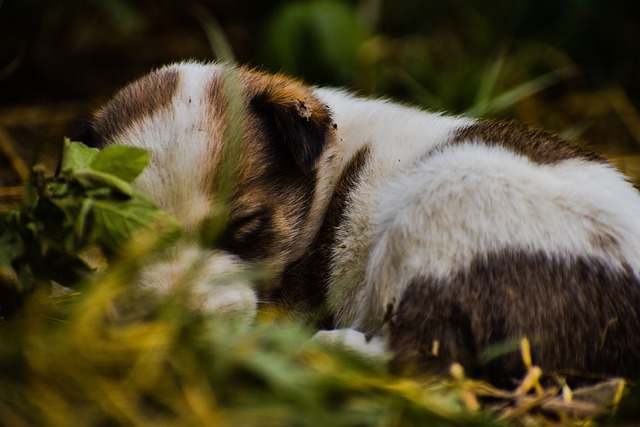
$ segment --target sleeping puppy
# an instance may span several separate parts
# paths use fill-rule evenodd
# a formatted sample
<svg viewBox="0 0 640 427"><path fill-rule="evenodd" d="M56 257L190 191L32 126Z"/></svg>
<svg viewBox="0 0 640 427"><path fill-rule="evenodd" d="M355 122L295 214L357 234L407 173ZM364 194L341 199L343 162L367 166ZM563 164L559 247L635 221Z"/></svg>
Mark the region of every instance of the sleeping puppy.
<svg viewBox="0 0 640 427"><path fill-rule="evenodd" d="M563 141L553 135L515 124L486 122L434 114L382 100L362 99L340 90L308 87L289 78L218 64L181 63L157 70L124 88L94 116L93 131L97 144L131 144L150 150L153 160L135 184L189 228L206 218L216 197L216 181L225 158L224 135L232 116L225 76L234 75L241 89L233 94L244 108L242 148L234 190L229 200L229 223L217 248L211 252L198 297L207 309L254 312L257 298L248 284L240 283L223 290L207 287L206 275L249 263L267 267L273 280L265 297L305 313L315 313L319 326L335 328L350 328L370 336L381 336L398 364L441 368L454 361L492 376L515 375L522 369L518 354L508 354L488 365L478 363L487 347L529 337L535 363L550 371L586 372L632 376L638 373L640 362L640 198L633 186L600 156ZM146 277L145 284L163 289L174 285L172 279L195 249L187 249Z"/></svg>

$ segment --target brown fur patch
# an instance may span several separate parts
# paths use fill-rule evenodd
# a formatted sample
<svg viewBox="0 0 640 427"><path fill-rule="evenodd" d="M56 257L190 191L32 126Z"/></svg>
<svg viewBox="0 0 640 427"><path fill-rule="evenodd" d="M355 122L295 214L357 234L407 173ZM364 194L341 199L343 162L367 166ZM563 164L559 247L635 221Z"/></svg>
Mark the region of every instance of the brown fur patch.
<svg viewBox="0 0 640 427"><path fill-rule="evenodd" d="M112 101L96 114L94 121L94 127L97 134L106 141L110 140L127 129L131 124L164 108L170 103L177 88L179 80L179 74L177 70L169 69L161 69L153 72L127 86L115 95Z"/></svg>
<svg viewBox="0 0 640 427"><path fill-rule="evenodd" d="M247 93L250 100L250 109L262 119L273 139L280 141L288 149L299 168L305 173L309 173L315 169L316 163L325 147L326 143L331 140L334 130L331 114L327 106L323 104L316 98L311 90L299 81L279 75L268 75L244 69L242 75L247 88Z"/></svg>
<svg viewBox="0 0 640 427"><path fill-rule="evenodd" d="M327 107L318 100L312 93L309 87L303 83L295 79L279 74L272 75L248 69L242 69L241 76L247 87L247 92L250 97L258 95L264 96L264 101L270 103L280 106L288 110L295 111L298 116L308 121L324 125L331 123L330 113Z"/></svg>
<svg viewBox="0 0 640 427"><path fill-rule="evenodd" d="M208 177L206 185L211 191L215 191L219 174L222 173L220 166L224 152L229 148L224 143L225 134L230 120L235 120L240 122L240 126L250 127L247 118L241 117L228 117L228 95L225 86L226 77L223 73L222 75L213 75L205 87L205 97L206 101L203 126L208 133L210 140L206 164L207 169L212 172ZM246 154L242 152L247 148L246 147L237 147L241 156ZM235 164L239 163L242 159L228 159ZM241 99L242 104L240 110L243 111L245 102ZM230 72L236 72L232 68ZM229 72L225 70L224 73Z"/></svg>
<svg viewBox="0 0 640 427"><path fill-rule="evenodd" d="M615 271L598 259L585 256L573 258L552 258L541 252L533 254L515 249L477 257L468 270L459 272L446 279L416 278L407 289L390 322L390 345L397 353L396 366L412 366L445 368L455 360L494 379L521 375L524 369L519 353L515 351L485 364L481 362L482 352L492 345L516 341L527 336L532 344L534 363L549 371L635 376L640 372L640 334L640 280L631 271ZM439 342L439 354L435 357L431 352L434 340Z"/></svg>
<svg viewBox="0 0 640 427"><path fill-rule="evenodd" d="M620 247L618 240L615 236L605 231L594 233L590 236L590 241L594 247L599 249L604 252L609 253L616 252Z"/></svg>
<svg viewBox="0 0 640 427"><path fill-rule="evenodd" d="M287 268L283 275L281 286L274 290L270 297L286 306L303 314L310 317L319 315L321 319L315 319L318 326L328 328L332 327L333 321L328 313L324 313L329 276L330 275L332 250L336 243L336 233L338 228L344 220L349 196L361 178L361 174L369 158L370 148L366 146L359 149L352 158L340 177L325 214L324 221L308 254Z"/></svg>
<svg viewBox="0 0 640 427"><path fill-rule="evenodd" d="M598 154L566 141L556 135L521 124L512 122L482 121L458 130L449 143L454 144L475 142L502 147L524 156L539 164L554 164L564 160L577 159L600 162L607 162L604 158Z"/></svg>
<svg viewBox="0 0 640 427"><path fill-rule="evenodd" d="M303 234L307 228L316 188L315 162L327 145L333 142L334 134L327 108L319 102L308 89L298 82L279 76L268 76L244 69L231 69L224 72L235 73L242 86L241 91L244 113L242 118L243 138L237 173L237 184L230 201L231 215L229 227L221 243L221 247L248 260L265 261L276 275L280 274L301 242L308 238ZM222 75L211 81L207 90L210 104L209 110L215 133L221 136L229 122L238 118L228 117L228 76ZM219 169L227 153L223 147L222 155L218 154L211 162L214 169ZM309 111L301 111L300 102L311 107Z"/></svg>

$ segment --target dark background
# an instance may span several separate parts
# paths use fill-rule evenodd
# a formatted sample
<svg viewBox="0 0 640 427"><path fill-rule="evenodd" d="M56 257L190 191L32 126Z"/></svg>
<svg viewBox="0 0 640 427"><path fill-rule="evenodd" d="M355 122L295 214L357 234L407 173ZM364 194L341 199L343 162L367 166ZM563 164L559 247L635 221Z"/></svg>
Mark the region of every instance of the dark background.
<svg viewBox="0 0 640 427"><path fill-rule="evenodd" d="M426 1L422 0L302 1L272 1L224 0L213 1L121 0L0 0L0 184L7 189L0 197L15 193L21 181L18 162L27 167L39 160L52 167L63 137L73 133L76 124L127 82L162 64L188 59L215 60L215 54L207 35L219 27L231 46L237 61L273 71L283 71L315 84L341 85L366 95L384 95L431 109L487 117L519 119L554 131L605 152L621 168L635 179L640 179L640 49L640 2L627 1L569 0L481 0Z"/></svg>

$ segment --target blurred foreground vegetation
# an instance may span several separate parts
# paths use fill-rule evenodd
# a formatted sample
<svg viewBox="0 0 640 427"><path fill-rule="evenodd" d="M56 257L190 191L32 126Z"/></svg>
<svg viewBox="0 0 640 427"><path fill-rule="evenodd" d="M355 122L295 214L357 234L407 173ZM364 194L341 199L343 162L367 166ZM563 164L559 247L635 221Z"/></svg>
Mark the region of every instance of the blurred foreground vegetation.
<svg viewBox="0 0 640 427"><path fill-rule="evenodd" d="M7 317L0 321L0 425L287 425L304 426L489 425L547 423L583 425L619 398L621 382L604 383L600 389L571 390L558 379L539 384L535 366L529 369L530 376L505 391L466 378L458 368L447 378L403 378L389 374L380 362L364 360L342 349L309 340L312 331L266 308L255 327L207 315L188 307L189 282L164 299L131 287L143 267L157 259L169 244L183 238L173 221L129 185L147 161L145 153L115 152L100 155L69 144L61 175L51 178L62 148L62 136L74 134L77 123L128 81L164 63L186 59L210 60L232 54L241 62L302 77L311 83L345 86L364 94L389 96L427 108L484 117L519 119L555 131L604 152L624 171L640 183L640 56L635 45L640 38L640 5L625 1L567 0L563 2L451 1L277 1L59 0L0 0L0 212L18 208L0 217L0 310ZM601 424L632 425L640 418L640 394L627 393L616 415L598 419ZM98 248L108 256L111 267L95 270L90 254ZM144 233L145 228L159 221L165 233ZM116 213L134 211L135 225ZM129 241L132 231L143 231ZM113 168L114 162L130 168Z"/></svg>
<svg viewBox="0 0 640 427"><path fill-rule="evenodd" d="M31 175L21 207L0 216L0 368L0 424L11 426L197 425L218 426L469 426L582 424L596 417L612 420L609 410L619 405L627 383L617 378L573 390L560 378L541 378L542 371L532 364L526 340L521 349L527 376L505 391L466 377L461 366L452 365L450 377L392 375L381 360L370 360L337 345L311 340L312 331L274 308L263 306L256 324L199 310L193 306L193 279L202 265L197 258L182 275L178 286L163 295L134 285L144 268L163 260L171 246L190 238L214 246L225 215L214 212L194 237L178 227L177 222L159 210L146 196L135 191L130 184L149 162L145 152L135 147L112 146L100 151L66 140L60 173L52 178L36 167ZM238 277L224 273L210 280L209 287L226 286Z"/></svg>

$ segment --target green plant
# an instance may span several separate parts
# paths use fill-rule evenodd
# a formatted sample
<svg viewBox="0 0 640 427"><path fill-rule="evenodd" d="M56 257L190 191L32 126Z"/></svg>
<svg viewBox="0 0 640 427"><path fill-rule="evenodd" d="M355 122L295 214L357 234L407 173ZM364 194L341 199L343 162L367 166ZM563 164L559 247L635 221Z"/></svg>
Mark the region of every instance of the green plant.
<svg viewBox="0 0 640 427"><path fill-rule="evenodd" d="M142 228L157 224L177 231L177 224L167 215L158 209L148 197L134 190L131 183L147 165L149 153L139 148L120 146L111 146L102 151L87 147L80 143L66 140L60 174L54 177L46 176L44 169L38 166L34 169L26 188L22 207L0 216L0 275L10 284L4 284L5 291L25 295L41 287L49 287L55 284L68 287L76 285L91 274L92 270L82 256L82 252L91 247L99 247L109 256L118 252L131 235Z"/></svg>

